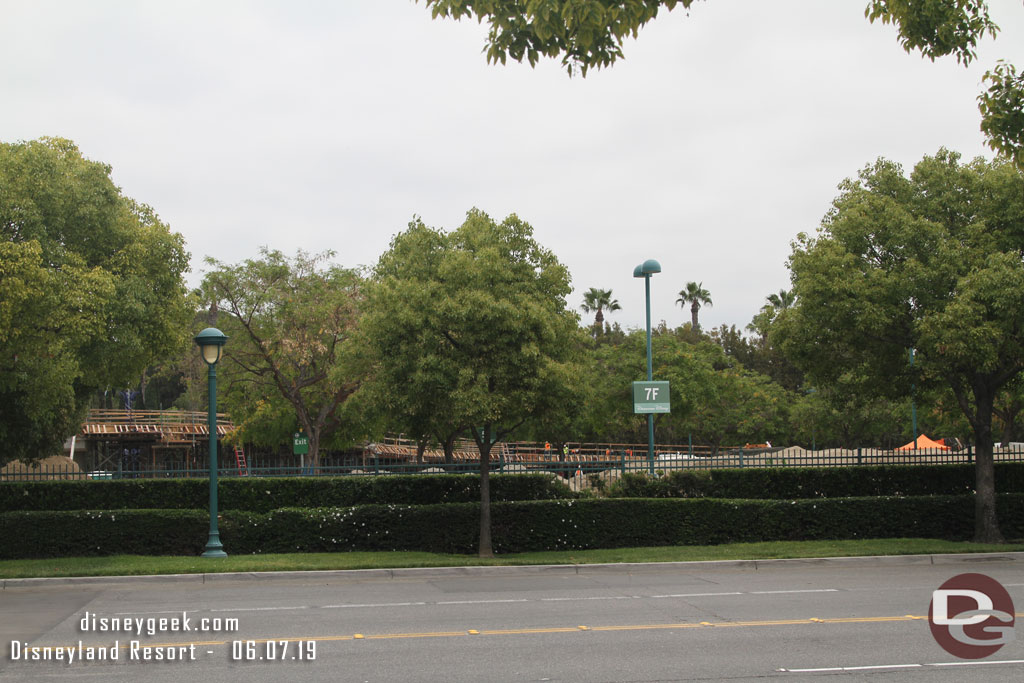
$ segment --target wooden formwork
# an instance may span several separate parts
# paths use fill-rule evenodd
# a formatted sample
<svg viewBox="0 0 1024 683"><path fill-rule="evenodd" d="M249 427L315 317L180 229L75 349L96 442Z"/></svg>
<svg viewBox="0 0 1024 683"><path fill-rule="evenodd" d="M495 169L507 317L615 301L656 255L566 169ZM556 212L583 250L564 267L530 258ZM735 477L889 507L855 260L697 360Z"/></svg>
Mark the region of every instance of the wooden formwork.
<svg viewBox="0 0 1024 683"><path fill-rule="evenodd" d="M162 469L160 463L176 457L189 462L194 461L196 448L207 443L209 436L208 416L206 412L171 410L163 411L139 410L116 410L92 409L88 414L79 431L79 439L97 444L95 469L117 469L118 453L133 448L144 452L143 468ZM235 429L227 414L216 414L216 432L218 439L223 438ZM103 444L103 454L99 453L99 444ZM109 453L111 446L115 452L113 456Z"/></svg>

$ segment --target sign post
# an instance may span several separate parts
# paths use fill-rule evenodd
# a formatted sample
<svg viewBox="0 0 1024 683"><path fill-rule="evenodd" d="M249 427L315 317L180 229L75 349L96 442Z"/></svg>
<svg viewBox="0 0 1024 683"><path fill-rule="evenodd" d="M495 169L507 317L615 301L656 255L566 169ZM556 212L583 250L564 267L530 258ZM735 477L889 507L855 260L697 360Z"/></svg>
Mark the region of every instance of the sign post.
<svg viewBox="0 0 1024 683"><path fill-rule="evenodd" d="M670 413L670 390L668 381L636 381L632 383L634 414L647 414Z"/></svg>
<svg viewBox="0 0 1024 683"><path fill-rule="evenodd" d="M309 442L307 434L306 436L301 430L293 434L293 454L303 456L302 459L301 467L304 468L305 460L304 456L309 453Z"/></svg>
<svg viewBox="0 0 1024 683"><path fill-rule="evenodd" d="M645 281L646 320L646 344L647 378L648 383L653 380L652 369L652 345L650 291L650 276L661 272L661 265L655 259L649 259L634 268L633 277L638 278L643 277ZM648 433L648 455L650 474L654 476L654 454L653 449L654 439L653 410L647 413ZM668 412L667 406L663 412ZM633 405L636 406L636 400Z"/></svg>

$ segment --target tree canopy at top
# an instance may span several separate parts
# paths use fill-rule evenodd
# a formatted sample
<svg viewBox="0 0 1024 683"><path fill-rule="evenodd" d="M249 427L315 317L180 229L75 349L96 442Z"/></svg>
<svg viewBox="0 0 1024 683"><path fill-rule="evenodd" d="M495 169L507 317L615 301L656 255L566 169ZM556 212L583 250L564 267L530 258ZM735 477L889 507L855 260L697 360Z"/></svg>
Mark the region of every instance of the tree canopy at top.
<svg viewBox="0 0 1024 683"><path fill-rule="evenodd" d="M577 71L585 77L589 69L607 67L623 57L623 40L628 37L636 38L641 27L657 17L661 9L671 10L678 6L689 9L695 0L424 0L434 17L474 17L490 26L486 50L488 62L505 63L508 57L534 65L543 57L560 57L570 76ZM999 29L989 17L987 2L983 0L869 0L864 14L870 21L896 25L900 43L908 52L917 50L930 59L951 55L964 65L975 59L977 42L987 34L995 36ZM1024 165L1024 73L1018 75L1012 65L1002 63L984 76L989 88L979 96L983 130L991 147Z"/></svg>
<svg viewBox="0 0 1024 683"><path fill-rule="evenodd" d="M150 208L122 195L110 178L110 166L85 159L71 140L45 137L37 141L0 145L0 406L0 443L5 443L0 459L33 459L57 452L61 443L77 429L88 396L98 388L135 385L141 372L150 364L185 346L191 313L182 276L189 266L182 235L171 232Z"/></svg>

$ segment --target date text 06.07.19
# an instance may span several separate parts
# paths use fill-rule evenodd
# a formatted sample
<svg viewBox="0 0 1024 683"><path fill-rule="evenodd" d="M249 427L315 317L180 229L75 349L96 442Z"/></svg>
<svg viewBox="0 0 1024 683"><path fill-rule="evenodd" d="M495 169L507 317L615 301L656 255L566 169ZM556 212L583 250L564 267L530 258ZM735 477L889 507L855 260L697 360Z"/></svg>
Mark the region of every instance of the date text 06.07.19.
<svg viewBox="0 0 1024 683"><path fill-rule="evenodd" d="M312 661L316 659L316 640L268 640L264 641L248 640L236 640L231 642L231 650L230 657L232 661L247 661L264 662L287 661Z"/></svg>

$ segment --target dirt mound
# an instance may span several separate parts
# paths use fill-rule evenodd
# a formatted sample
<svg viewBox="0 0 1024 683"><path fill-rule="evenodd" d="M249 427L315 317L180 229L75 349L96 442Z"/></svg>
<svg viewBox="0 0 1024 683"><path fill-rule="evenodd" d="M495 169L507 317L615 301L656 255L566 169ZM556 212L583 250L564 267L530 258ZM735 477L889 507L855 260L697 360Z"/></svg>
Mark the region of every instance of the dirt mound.
<svg viewBox="0 0 1024 683"><path fill-rule="evenodd" d="M39 461L33 465L29 465L19 460L12 461L0 468L0 480L7 480L18 481L40 479L79 479L85 477L78 464L69 457L60 455L48 457Z"/></svg>

